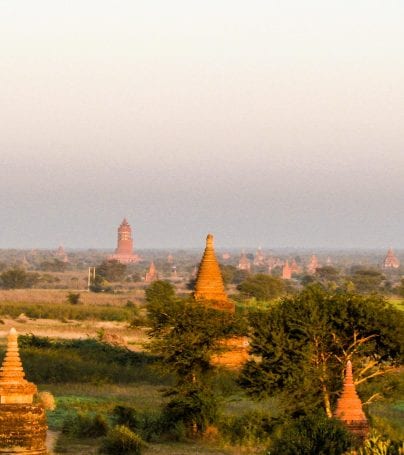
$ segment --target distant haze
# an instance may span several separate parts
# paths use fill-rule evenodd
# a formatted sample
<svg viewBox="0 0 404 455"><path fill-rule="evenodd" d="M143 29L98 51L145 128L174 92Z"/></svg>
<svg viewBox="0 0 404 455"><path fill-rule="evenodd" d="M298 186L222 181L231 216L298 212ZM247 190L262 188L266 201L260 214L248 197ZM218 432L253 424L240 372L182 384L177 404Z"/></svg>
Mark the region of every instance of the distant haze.
<svg viewBox="0 0 404 455"><path fill-rule="evenodd" d="M133 227L136 248L201 246L208 231L215 234L217 246L310 247L404 247L404 2L397 0L325 0L242 1L218 0L76 1L0 1L0 248L57 247L114 248L118 223L126 216Z"/></svg>

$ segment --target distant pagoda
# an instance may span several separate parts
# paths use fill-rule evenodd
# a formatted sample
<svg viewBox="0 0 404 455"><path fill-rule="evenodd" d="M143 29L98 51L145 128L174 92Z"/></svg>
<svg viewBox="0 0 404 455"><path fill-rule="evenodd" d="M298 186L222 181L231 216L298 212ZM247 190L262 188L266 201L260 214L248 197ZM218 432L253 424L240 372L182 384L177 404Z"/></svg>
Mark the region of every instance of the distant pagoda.
<svg viewBox="0 0 404 455"><path fill-rule="evenodd" d="M47 451L45 446L47 428L45 411L43 406L39 404L33 404L33 398L37 391L37 387L26 380L19 354L16 329L12 328L9 333L6 354L0 372L0 454L46 455Z"/></svg>
<svg viewBox="0 0 404 455"><path fill-rule="evenodd" d="M248 272L250 272L251 268L251 263L247 257L244 251L243 251L238 264L238 269L240 270L244 270Z"/></svg>
<svg viewBox="0 0 404 455"><path fill-rule="evenodd" d="M309 264L307 266L307 273L311 274L315 274L316 271L319 267L319 263L316 255L314 253L311 257Z"/></svg>
<svg viewBox="0 0 404 455"><path fill-rule="evenodd" d="M235 309L235 303L229 300L225 290L220 268L215 255L213 235L208 234L204 253L198 269L194 293L194 297L196 301L205 302L213 308L223 311L234 313ZM212 356L211 361L213 365L217 365L224 366L231 369L237 369L248 360L248 339L245 337L234 337L229 339L225 339L220 342L223 348L223 352L217 355Z"/></svg>
<svg viewBox="0 0 404 455"><path fill-rule="evenodd" d="M132 231L131 227L125 217L121 224L118 228L118 232L117 247L113 255L109 256L108 260L116 260L124 264L135 263L139 261L140 259L138 255L134 254L133 247Z"/></svg>
<svg viewBox="0 0 404 455"><path fill-rule="evenodd" d="M336 418L342 421L349 431L360 438L364 439L368 433L369 427L367 419L362 408L362 403L356 391L353 379L352 368L352 364L349 359L346 366L345 376L342 393L337 402L337 406L334 414Z"/></svg>
<svg viewBox="0 0 404 455"><path fill-rule="evenodd" d="M386 269L398 269L400 266L400 262L396 256L395 255L392 248L391 247L388 251L386 256L383 262L383 268Z"/></svg>
<svg viewBox="0 0 404 455"><path fill-rule="evenodd" d="M265 256L263 252L261 247L260 246L257 250L255 255L253 264L256 266L264 266L265 264Z"/></svg>
<svg viewBox="0 0 404 455"><path fill-rule="evenodd" d="M146 283L150 283L158 279L158 274L155 266L154 261L151 261L149 268L149 269L146 273L144 282L145 281Z"/></svg>
<svg viewBox="0 0 404 455"><path fill-rule="evenodd" d="M59 260L65 263L68 263L69 261L68 257L63 245L60 245L56 251L55 253L55 257Z"/></svg>
<svg viewBox="0 0 404 455"><path fill-rule="evenodd" d="M283 266L282 271L282 279L285 279L290 280L292 276L292 269L290 266L288 261L286 261Z"/></svg>

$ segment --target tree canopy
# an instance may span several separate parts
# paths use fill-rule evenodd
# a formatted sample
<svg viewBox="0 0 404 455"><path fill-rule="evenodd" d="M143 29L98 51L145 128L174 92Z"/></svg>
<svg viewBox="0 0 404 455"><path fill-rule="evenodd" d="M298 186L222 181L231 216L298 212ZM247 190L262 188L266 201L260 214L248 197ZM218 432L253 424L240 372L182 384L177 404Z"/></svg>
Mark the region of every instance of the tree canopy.
<svg viewBox="0 0 404 455"><path fill-rule="evenodd" d="M357 385L369 379L382 375L402 359L404 336L403 330L404 315L389 305L381 296L365 296L327 291L318 285L310 286L297 295L285 298L279 303L274 305L265 312L259 312L252 316L251 324L253 333L251 343L252 351L259 359L248 362L243 371L241 381L250 393L258 395L285 392L295 404L303 405L313 409L322 404L328 416L331 416L331 406L336 394L341 388L344 366L349 358L353 363Z"/></svg>
<svg viewBox="0 0 404 455"><path fill-rule="evenodd" d="M248 297L254 297L258 300L270 300L279 297L285 289L283 281L280 278L264 274L258 274L247 277L248 278L237 286L237 289L243 294Z"/></svg>

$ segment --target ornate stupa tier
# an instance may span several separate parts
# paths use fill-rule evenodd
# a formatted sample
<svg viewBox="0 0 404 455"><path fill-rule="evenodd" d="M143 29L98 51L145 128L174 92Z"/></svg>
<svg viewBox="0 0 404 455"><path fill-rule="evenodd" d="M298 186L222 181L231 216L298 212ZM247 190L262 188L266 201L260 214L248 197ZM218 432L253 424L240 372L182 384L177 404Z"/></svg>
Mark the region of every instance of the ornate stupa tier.
<svg viewBox="0 0 404 455"><path fill-rule="evenodd" d="M14 328L9 331L6 354L0 372L0 454L47 455L46 442L47 427L45 411L42 405L33 403L33 397L37 390L36 386L26 380L18 350L17 333Z"/></svg>
<svg viewBox="0 0 404 455"><path fill-rule="evenodd" d="M7 350L0 372L0 403L3 404L19 403L20 404L24 403L28 404L33 402L33 396L37 391L36 386L26 380L19 354L16 329L12 328L9 333L8 338Z"/></svg>
<svg viewBox="0 0 404 455"><path fill-rule="evenodd" d="M352 367L351 361L347 361L345 376L342 393L337 402L337 407L335 413L335 417L341 420L348 428L351 432L361 437L365 437L368 431L368 422L362 408L362 403L356 391L355 385L353 380Z"/></svg>
<svg viewBox="0 0 404 455"><path fill-rule="evenodd" d="M218 262L215 253L213 235L208 234L206 241L206 247L198 270L195 287L194 296L195 300L209 300L226 303L229 302L225 292L224 285Z"/></svg>

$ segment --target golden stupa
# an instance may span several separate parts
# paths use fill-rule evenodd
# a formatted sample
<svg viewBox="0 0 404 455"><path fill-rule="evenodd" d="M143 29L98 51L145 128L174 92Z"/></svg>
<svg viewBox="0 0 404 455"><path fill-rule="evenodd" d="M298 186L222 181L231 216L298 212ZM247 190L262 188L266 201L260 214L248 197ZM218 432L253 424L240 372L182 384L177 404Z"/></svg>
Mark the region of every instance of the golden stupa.
<svg viewBox="0 0 404 455"><path fill-rule="evenodd" d="M16 329L12 328L9 333L6 354L0 372L0 454L46 455L47 451L45 443L47 427L44 407L40 404L33 404L34 396L37 392L37 387L32 383L26 380L19 354Z"/></svg>
<svg viewBox="0 0 404 455"><path fill-rule="evenodd" d="M223 280L214 249L213 234L208 234L206 241L206 247L201 261L199 267L196 280L194 295L195 300L203 302L204 301L208 302L208 305L218 310L235 313L235 304L228 297L225 291ZM249 345L247 337L240 336L221 340L222 353L213 355L211 361L213 365L223 366L232 369L238 369L245 363L248 358L248 347Z"/></svg>
<svg viewBox="0 0 404 455"><path fill-rule="evenodd" d="M214 250L214 241L212 233L207 235L206 242L206 246L197 274L194 295L195 300L202 300L211 301L213 306L219 309L221 309L234 312L235 308L234 304L229 300L225 291L224 285L219 265Z"/></svg>

